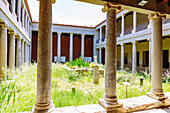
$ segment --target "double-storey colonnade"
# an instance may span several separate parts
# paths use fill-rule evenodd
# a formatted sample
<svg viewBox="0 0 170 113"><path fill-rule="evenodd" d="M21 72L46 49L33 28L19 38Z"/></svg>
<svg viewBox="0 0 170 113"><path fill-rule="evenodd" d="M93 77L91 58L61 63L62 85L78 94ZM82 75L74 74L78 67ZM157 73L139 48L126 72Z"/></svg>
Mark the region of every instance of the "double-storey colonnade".
<svg viewBox="0 0 170 113"><path fill-rule="evenodd" d="M2 19L0 22L0 78L5 79L6 77L6 69L8 68L14 70L16 66L18 68L22 68L22 66L26 64L27 66L30 62L30 58L31 48L30 41L31 33L30 24L30 19L28 15L29 15L27 9L28 8L24 1L18 0L7 0L9 1L3 0L5 1L0 1L0 8L1 14L0 18ZM6 15L3 14L6 13Z"/></svg>

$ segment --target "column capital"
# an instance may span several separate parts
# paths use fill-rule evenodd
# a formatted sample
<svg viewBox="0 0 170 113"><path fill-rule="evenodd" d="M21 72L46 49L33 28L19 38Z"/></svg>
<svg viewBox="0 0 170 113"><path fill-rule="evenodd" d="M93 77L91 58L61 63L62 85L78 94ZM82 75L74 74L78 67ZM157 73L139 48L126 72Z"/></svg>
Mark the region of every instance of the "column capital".
<svg viewBox="0 0 170 113"><path fill-rule="evenodd" d="M104 7L103 9L102 7L102 11L105 12L109 9L107 8L112 8L116 10L118 9L119 11L121 8L120 4L111 2L109 2L105 4Z"/></svg>
<svg viewBox="0 0 170 113"><path fill-rule="evenodd" d="M14 30L10 30L8 33L8 34L13 35L17 35L15 31Z"/></svg>
<svg viewBox="0 0 170 113"><path fill-rule="evenodd" d="M149 18L149 20L153 19L154 18L166 18L166 14L161 12L158 12L150 14L148 18Z"/></svg>
<svg viewBox="0 0 170 113"><path fill-rule="evenodd" d="M83 39L86 34L79 34L82 36Z"/></svg>
<svg viewBox="0 0 170 113"><path fill-rule="evenodd" d="M135 41L130 42L136 44L139 42Z"/></svg>
<svg viewBox="0 0 170 113"><path fill-rule="evenodd" d="M24 5L22 3L21 7L24 8Z"/></svg>
<svg viewBox="0 0 170 113"><path fill-rule="evenodd" d="M126 44L123 43L119 45L123 46Z"/></svg>
<svg viewBox="0 0 170 113"><path fill-rule="evenodd" d="M5 22L0 22L0 27L3 27L8 28L10 26Z"/></svg>
<svg viewBox="0 0 170 113"><path fill-rule="evenodd" d="M15 38L18 39L23 39L18 35L16 35Z"/></svg>
<svg viewBox="0 0 170 113"><path fill-rule="evenodd" d="M152 38L148 38L147 41L152 41Z"/></svg>
<svg viewBox="0 0 170 113"><path fill-rule="evenodd" d="M63 33L61 32L57 32L58 35L61 35Z"/></svg>

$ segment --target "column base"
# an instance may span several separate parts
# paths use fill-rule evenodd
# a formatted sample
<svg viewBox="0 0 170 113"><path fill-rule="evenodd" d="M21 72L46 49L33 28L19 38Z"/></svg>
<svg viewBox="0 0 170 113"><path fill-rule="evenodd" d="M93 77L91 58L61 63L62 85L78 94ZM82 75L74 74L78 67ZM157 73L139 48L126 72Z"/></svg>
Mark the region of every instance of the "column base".
<svg viewBox="0 0 170 113"><path fill-rule="evenodd" d="M155 91L152 89L151 89L150 93L149 93L146 95L157 100L161 100L159 101L163 100L168 99L168 97L164 95L164 94L163 90Z"/></svg>
<svg viewBox="0 0 170 113"><path fill-rule="evenodd" d="M117 98L112 100L112 102L108 102L102 98L103 99L99 99L99 104L105 109L107 113L123 113L123 104L121 104L117 102Z"/></svg>
<svg viewBox="0 0 170 113"><path fill-rule="evenodd" d="M53 103L51 101L50 103L40 104L36 103L34 108L33 109L33 113L55 113L55 107Z"/></svg>
<svg viewBox="0 0 170 113"><path fill-rule="evenodd" d="M136 29L134 29L133 28L132 33L135 33L136 31Z"/></svg>

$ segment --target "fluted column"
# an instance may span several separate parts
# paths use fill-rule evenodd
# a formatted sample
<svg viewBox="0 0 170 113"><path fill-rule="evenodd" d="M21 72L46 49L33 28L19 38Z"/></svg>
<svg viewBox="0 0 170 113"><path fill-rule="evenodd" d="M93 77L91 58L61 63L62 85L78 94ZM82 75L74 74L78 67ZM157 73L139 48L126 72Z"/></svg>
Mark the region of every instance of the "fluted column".
<svg viewBox="0 0 170 113"><path fill-rule="evenodd" d="M13 31L9 31L10 36L9 41L9 69L12 69L12 71L15 67L15 32Z"/></svg>
<svg viewBox="0 0 170 113"><path fill-rule="evenodd" d="M73 33L70 33L70 54L69 61L73 61Z"/></svg>
<svg viewBox="0 0 170 113"><path fill-rule="evenodd" d="M16 19L16 17L17 17L15 12L15 8L16 0L11 0L11 3L12 13Z"/></svg>
<svg viewBox="0 0 170 113"><path fill-rule="evenodd" d="M18 0L17 7L17 14L18 22L21 23L21 0Z"/></svg>
<svg viewBox="0 0 170 113"><path fill-rule="evenodd" d="M134 10L133 15L133 28L132 33L135 33L137 28L136 29L137 25L137 14Z"/></svg>
<svg viewBox="0 0 170 113"><path fill-rule="evenodd" d="M61 62L60 57L61 59L61 34L63 33L59 32L57 33L58 35L58 43L57 54L57 58L59 64Z"/></svg>
<svg viewBox="0 0 170 113"><path fill-rule="evenodd" d="M17 42L16 56L16 67L19 68L21 67L21 37L20 36L16 36Z"/></svg>
<svg viewBox="0 0 170 113"><path fill-rule="evenodd" d="M162 17L165 17L165 15L160 13L154 13L156 14L151 14L149 19L153 20L152 21L152 54L151 52L152 56L152 60L151 64L152 62L151 73L152 77L151 82L151 90L149 94L147 95L149 96L156 99L161 100L162 100L166 98L163 91L162 86L162 82L163 66L163 61L162 57L163 59L162 42Z"/></svg>
<svg viewBox="0 0 170 113"><path fill-rule="evenodd" d="M124 44L121 44L121 71L125 70L124 69Z"/></svg>
<svg viewBox="0 0 170 113"><path fill-rule="evenodd" d="M84 61L84 44L85 34L81 34L81 57Z"/></svg>
<svg viewBox="0 0 170 113"><path fill-rule="evenodd" d="M120 5L116 5L109 2L105 7L107 6L109 8L104 8L103 11L107 10L107 22L106 20L107 25L107 29L106 34L107 32L106 45L106 52L105 69L105 92L103 98L99 100L99 104L105 108L107 113L120 113L122 108L122 105L118 103L118 101L116 93L116 81L117 63L117 42L116 40L117 36L116 30L117 32L116 21L116 10L119 9L120 9Z"/></svg>
<svg viewBox="0 0 170 113"><path fill-rule="evenodd" d="M121 29L121 36L124 36L124 30L125 26L124 23L125 23L124 19L124 15L122 15L122 22L121 26L122 24Z"/></svg>
<svg viewBox="0 0 170 113"><path fill-rule="evenodd" d="M25 17L24 13L25 15L25 10L23 4L21 8L22 8L22 25L23 29L25 24L24 23L24 15Z"/></svg>
<svg viewBox="0 0 170 113"><path fill-rule="evenodd" d="M136 59L136 41L135 41L131 43L133 44L132 58L132 73L135 73L136 71L136 62L137 64Z"/></svg>
<svg viewBox="0 0 170 113"><path fill-rule="evenodd" d="M40 4L39 19L38 43L38 55L37 74L37 97L35 106L34 113L48 113L55 112L55 106L53 105L52 98L52 28L52 0L40 0Z"/></svg>
<svg viewBox="0 0 170 113"><path fill-rule="evenodd" d="M151 62L152 58L152 54L151 56L152 50L152 39L151 38L146 40L150 41L149 42L149 73L151 73L151 64L152 60Z"/></svg>
<svg viewBox="0 0 170 113"><path fill-rule="evenodd" d="M100 38L99 43L102 42L102 27L100 27Z"/></svg>
<svg viewBox="0 0 170 113"><path fill-rule="evenodd" d="M21 66L25 65L24 64L24 40L22 38L21 43Z"/></svg>
<svg viewBox="0 0 170 113"><path fill-rule="evenodd" d="M0 22L0 81L4 79L6 79L6 75L7 63L7 31L8 25L4 22Z"/></svg>

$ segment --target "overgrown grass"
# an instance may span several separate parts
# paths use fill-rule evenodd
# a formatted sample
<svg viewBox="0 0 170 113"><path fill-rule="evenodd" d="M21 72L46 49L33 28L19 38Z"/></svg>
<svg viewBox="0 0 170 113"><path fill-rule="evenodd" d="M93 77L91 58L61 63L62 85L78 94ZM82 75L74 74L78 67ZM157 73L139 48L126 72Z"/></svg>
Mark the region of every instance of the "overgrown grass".
<svg viewBox="0 0 170 113"><path fill-rule="evenodd" d="M92 81L93 77L91 72L86 72L82 75L80 75L76 72L70 72L62 68L62 64L53 64L52 73L52 95L53 103L55 104L55 108L56 107L75 106L89 104L93 104L98 103L98 100L103 97L104 91L104 77L101 77L100 80L99 84L93 84ZM37 64L34 64L29 67L24 67L22 72L16 70L14 81L11 83L4 82L4 85L0 84L0 91L1 93L4 87L5 88L7 93L4 99L4 94L0 93L1 99L1 103L3 100L2 106L0 106L1 112L9 113L20 112L28 111L32 111L33 108L35 104L36 98L36 90ZM128 97L132 97L144 95L150 91L151 85L150 79L149 75L142 74L138 74L138 73L134 75L129 72L125 71L122 72L118 71L117 76L117 95L119 99L123 99L126 98L125 86L121 83L127 81L131 83L131 86L128 86ZM170 92L170 84L168 83L163 83L163 88L165 92ZM142 75L145 79L144 80L144 85L143 87L139 87L139 77L141 77ZM76 94L72 93L72 86L76 86ZM7 98L10 97L10 99Z"/></svg>

